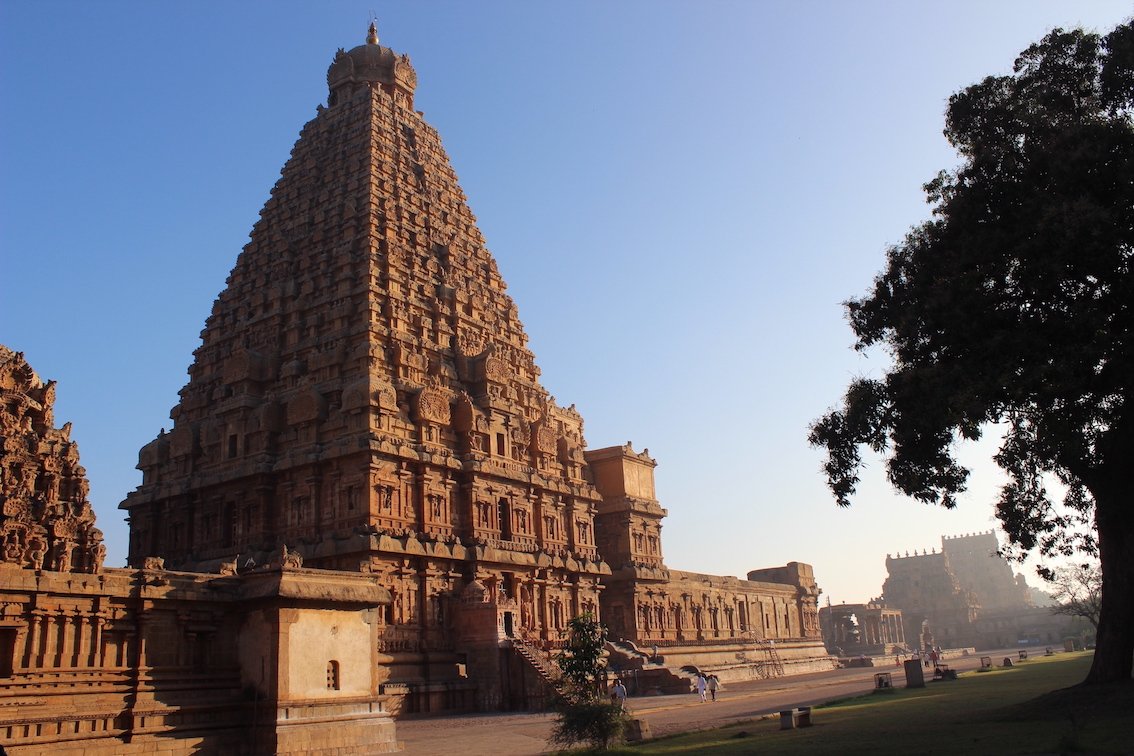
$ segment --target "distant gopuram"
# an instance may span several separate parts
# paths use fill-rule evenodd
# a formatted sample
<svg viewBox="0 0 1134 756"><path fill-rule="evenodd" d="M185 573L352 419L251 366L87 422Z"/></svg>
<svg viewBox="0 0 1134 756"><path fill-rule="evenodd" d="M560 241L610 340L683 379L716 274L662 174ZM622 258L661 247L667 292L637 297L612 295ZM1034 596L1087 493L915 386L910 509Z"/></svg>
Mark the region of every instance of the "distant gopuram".
<svg viewBox="0 0 1134 756"><path fill-rule="evenodd" d="M620 639L639 644L751 643L770 638L800 641L800 661L823 658L814 602L818 592L808 566L784 571L788 583L732 581L687 572L678 589L661 558L661 507L653 494L653 460L627 446L584 452L583 419L573 407L561 407L543 386L520 319L438 136L413 105L417 77L408 57L379 44L373 24L365 44L337 53L328 71L329 99L304 129L208 318L171 425L139 453L143 482L120 506L129 513L131 566L160 555L169 569L205 571L261 565L285 548L311 567L371 573L391 594L378 641L385 681L414 711L523 705L541 696L536 673L518 672L499 650L525 643L545 649L558 643L571 616L611 612ZM737 651L717 649L734 663Z"/></svg>
<svg viewBox="0 0 1134 756"><path fill-rule="evenodd" d="M999 544L993 531L942 537L940 551L886 555L887 575L883 588L884 601L902 611L905 635L912 647L923 648L932 645L986 649L1020 645L1045 645L1061 643L1070 626L1066 617L1052 614L1048 608L1035 606L1023 574L1014 574L1011 564L999 555Z"/></svg>
<svg viewBox="0 0 1134 756"><path fill-rule="evenodd" d="M69 422L60 429L54 427L55 381L42 382L21 354L0 345L0 457L0 550L0 560L6 565L63 572L99 573L107 552L88 499L89 488L85 470L80 463L77 444L70 439L71 427Z"/></svg>

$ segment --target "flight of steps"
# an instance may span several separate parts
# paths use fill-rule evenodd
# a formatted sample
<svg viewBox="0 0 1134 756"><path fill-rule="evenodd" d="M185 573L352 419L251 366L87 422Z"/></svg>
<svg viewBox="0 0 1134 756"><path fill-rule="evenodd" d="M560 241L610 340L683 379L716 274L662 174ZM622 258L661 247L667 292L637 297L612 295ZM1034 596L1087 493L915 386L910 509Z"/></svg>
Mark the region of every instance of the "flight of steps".
<svg viewBox="0 0 1134 756"><path fill-rule="evenodd" d="M525 660L544 682L550 691L560 698L565 698L565 683L562 671L558 666L551 661L545 653L526 640L519 638L511 638L512 646L516 653Z"/></svg>

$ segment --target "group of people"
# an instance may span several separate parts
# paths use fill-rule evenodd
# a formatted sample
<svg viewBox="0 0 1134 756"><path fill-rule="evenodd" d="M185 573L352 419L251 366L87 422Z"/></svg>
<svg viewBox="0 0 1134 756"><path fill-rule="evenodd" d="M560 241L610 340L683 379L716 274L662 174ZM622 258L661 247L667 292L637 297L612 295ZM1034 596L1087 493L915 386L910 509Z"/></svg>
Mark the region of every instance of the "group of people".
<svg viewBox="0 0 1134 756"><path fill-rule="evenodd" d="M694 679L694 687L700 698L701 703L708 700L717 701L717 691L722 687L718 678L715 674L706 675L700 671ZM627 690L621 678L616 678L613 685L610 689L611 701L612 705L616 705L624 712L627 695Z"/></svg>
<svg viewBox="0 0 1134 756"><path fill-rule="evenodd" d="M940 661L944 658L942 650L939 646L935 647L930 646L928 650L924 651L915 651L911 657L922 661L925 668L936 667ZM902 659L900 653L895 653L895 663L897 667L902 667Z"/></svg>
<svg viewBox="0 0 1134 756"><path fill-rule="evenodd" d="M701 702L706 702L708 693L712 701L717 701L717 692L720 687L720 682L716 675L712 674L707 676L700 671L694 681L695 688L698 693Z"/></svg>

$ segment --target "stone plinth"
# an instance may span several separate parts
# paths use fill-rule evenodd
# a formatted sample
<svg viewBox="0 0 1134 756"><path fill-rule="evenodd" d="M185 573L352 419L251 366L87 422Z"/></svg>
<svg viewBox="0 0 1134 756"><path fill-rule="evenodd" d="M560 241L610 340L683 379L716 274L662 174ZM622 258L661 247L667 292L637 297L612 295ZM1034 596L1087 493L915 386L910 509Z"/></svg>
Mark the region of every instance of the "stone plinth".
<svg viewBox="0 0 1134 756"><path fill-rule="evenodd" d="M220 576L152 570L103 569L98 576L9 568L0 573L0 640L13 662L0 687L0 740L10 753L167 754L214 753L370 753L396 750L395 726L378 691L375 657L376 619L389 596L367 576L273 568L246 575ZM329 678L330 661L340 661L338 680Z"/></svg>

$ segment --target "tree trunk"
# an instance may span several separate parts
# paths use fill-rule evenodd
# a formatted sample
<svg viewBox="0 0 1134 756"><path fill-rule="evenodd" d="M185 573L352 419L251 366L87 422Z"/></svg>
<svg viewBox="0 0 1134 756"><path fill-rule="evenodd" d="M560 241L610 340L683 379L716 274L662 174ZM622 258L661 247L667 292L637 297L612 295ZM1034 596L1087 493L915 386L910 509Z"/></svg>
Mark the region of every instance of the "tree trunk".
<svg viewBox="0 0 1134 756"><path fill-rule="evenodd" d="M1105 490L1092 490L1096 505L1096 520L1102 576L1102 595L1095 652L1093 662L1085 683L1091 684L1130 680L1134 666L1134 493L1128 485L1109 487Z"/></svg>

